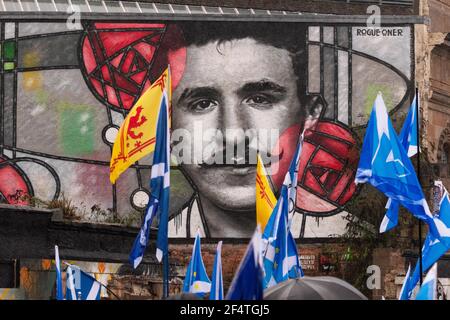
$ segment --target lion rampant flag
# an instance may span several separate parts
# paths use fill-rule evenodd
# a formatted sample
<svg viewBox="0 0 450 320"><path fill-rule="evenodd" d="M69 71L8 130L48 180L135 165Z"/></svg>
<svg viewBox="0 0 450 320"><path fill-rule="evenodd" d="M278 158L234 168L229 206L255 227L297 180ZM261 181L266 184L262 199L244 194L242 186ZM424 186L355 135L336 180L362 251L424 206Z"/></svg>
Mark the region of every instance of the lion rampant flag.
<svg viewBox="0 0 450 320"><path fill-rule="evenodd" d="M263 231L269 219L275 205L277 201L270 186L266 171L261 158L259 154L257 156L256 186L256 205L257 225L258 223Z"/></svg>
<svg viewBox="0 0 450 320"><path fill-rule="evenodd" d="M166 93L169 99L169 126L171 122L171 89L170 68L168 67L163 73L144 93L135 104L128 114L120 128L114 143L112 153L110 164L110 180L113 185L120 175L131 165L143 157L153 152L155 147L157 122L159 111L164 94Z"/></svg>

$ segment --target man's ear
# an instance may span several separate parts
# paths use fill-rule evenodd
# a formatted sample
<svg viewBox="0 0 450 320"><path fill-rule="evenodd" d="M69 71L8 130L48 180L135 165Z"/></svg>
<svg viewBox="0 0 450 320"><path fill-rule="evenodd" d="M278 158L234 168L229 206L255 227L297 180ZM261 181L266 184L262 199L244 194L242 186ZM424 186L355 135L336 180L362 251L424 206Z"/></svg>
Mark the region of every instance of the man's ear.
<svg viewBox="0 0 450 320"><path fill-rule="evenodd" d="M326 109L326 103L320 94L312 94L306 96L303 103L305 111L305 129L312 129L320 118L321 118Z"/></svg>
<svg viewBox="0 0 450 320"><path fill-rule="evenodd" d="M312 94L306 96L306 100L304 106L305 104L306 116L307 118L316 119L320 118L323 112L325 112L327 104L323 98L320 94Z"/></svg>

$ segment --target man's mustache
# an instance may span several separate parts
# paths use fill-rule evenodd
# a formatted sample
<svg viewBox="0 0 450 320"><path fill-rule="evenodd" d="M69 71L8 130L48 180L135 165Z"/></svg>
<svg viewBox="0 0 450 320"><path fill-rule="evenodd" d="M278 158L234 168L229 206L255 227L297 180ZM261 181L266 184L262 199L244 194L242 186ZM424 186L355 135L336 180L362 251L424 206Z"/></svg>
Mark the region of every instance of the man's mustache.
<svg viewBox="0 0 450 320"><path fill-rule="evenodd" d="M262 159L263 158L269 159L269 161L263 161L265 165L270 165L271 161L272 153L265 150L260 150L251 146L249 141L246 141L240 144L233 144L233 146L228 146L225 140L218 150L214 150L214 152L210 153L206 158L202 157L202 162L196 164L203 168L218 167L227 167L231 166L235 167L241 167L256 166L257 162L257 157L258 153L262 155Z"/></svg>
<svg viewBox="0 0 450 320"><path fill-rule="evenodd" d="M227 167L231 166L236 167L240 167L257 166L257 158L256 156L260 151L256 149L247 149L244 156L238 155L237 157L233 152L233 156L226 156L227 149L222 149L216 153L205 159L201 162L197 164L201 167ZM266 152L266 156L270 160L263 163L266 165L270 165L271 163L270 159L272 154Z"/></svg>

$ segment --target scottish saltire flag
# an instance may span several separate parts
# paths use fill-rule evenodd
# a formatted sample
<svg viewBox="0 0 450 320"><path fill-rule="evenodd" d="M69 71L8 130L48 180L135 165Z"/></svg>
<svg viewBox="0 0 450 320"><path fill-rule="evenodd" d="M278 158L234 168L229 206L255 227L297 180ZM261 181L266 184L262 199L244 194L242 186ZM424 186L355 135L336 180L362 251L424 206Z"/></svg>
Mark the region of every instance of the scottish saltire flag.
<svg viewBox="0 0 450 320"><path fill-rule="evenodd" d="M266 288L290 278L296 278L304 275L299 261L296 244L290 231L290 218L289 214L294 211L295 203L299 160L301 154L303 138L302 134L286 175L281 189L279 198L277 202L266 226L262 237L264 245L263 259L265 275L264 280L264 287Z"/></svg>
<svg viewBox="0 0 450 320"><path fill-rule="evenodd" d="M57 245L55 245L55 255L56 275L56 299L59 300L63 300L64 298L62 288L62 278L60 262L59 255L59 250Z"/></svg>
<svg viewBox="0 0 450 320"><path fill-rule="evenodd" d="M288 194L289 204L288 208L289 228L290 230L290 225L295 208L297 195L298 175L298 171L299 163L302 149L304 134L304 130L300 136L294 155L292 159L287 173L284 180L283 185L287 186L288 190Z"/></svg>
<svg viewBox="0 0 450 320"><path fill-rule="evenodd" d="M401 131L399 136L399 140L402 145L407 152L407 155L409 158L417 154L418 150L418 139L417 141L418 133L418 116L417 112L418 108L418 101L417 94L414 98L407 116L405 120Z"/></svg>
<svg viewBox="0 0 450 320"><path fill-rule="evenodd" d="M237 271L233 279L226 297L226 300L263 300L263 274L262 253L261 249L262 242L259 228L257 228L251 240L241 261Z"/></svg>
<svg viewBox="0 0 450 320"><path fill-rule="evenodd" d="M264 252L263 259L265 275L264 280L264 287L267 288L290 278L295 278L303 276L303 272L300 264L295 241L289 229L288 222L288 209L289 201L287 192L287 188L283 185L281 194L274 211L266 227L266 231L263 235L264 242L266 248ZM276 223L278 223L276 236L271 235L272 227ZM272 240L268 241L271 236ZM278 222L274 220L278 218Z"/></svg>
<svg viewBox="0 0 450 320"><path fill-rule="evenodd" d="M412 164L398 138L389 118L381 93L378 93L371 114L363 143L360 159L355 179L355 183L369 183L382 192L388 197L397 202L406 208L416 217L426 222L431 230L432 234L439 238L445 234L450 234L449 230L433 220L433 217L426 201Z"/></svg>
<svg viewBox="0 0 450 320"><path fill-rule="evenodd" d="M222 246L222 242L221 240L218 244L215 257L212 276L211 290L210 295L210 300L223 300L223 287L222 264L221 256Z"/></svg>
<svg viewBox="0 0 450 320"><path fill-rule="evenodd" d="M433 266L427 274L422 285L419 290L415 298L415 300L436 300L437 298L437 264L434 264Z"/></svg>
<svg viewBox="0 0 450 320"><path fill-rule="evenodd" d="M398 214L400 207L399 203L397 201L393 201L389 198L385 207L387 210L385 215L380 225L379 232L382 233L388 231L398 225Z"/></svg>
<svg viewBox="0 0 450 320"><path fill-rule="evenodd" d="M411 269L411 267L409 264L408 270L405 277L399 296L399 300L409 300L412 291L411 284L411 277L410 273Z"/></svg>
<svg viewBox="0 0 450 320"><path fill-rule="evenodd" d="M425 240L424 245L422 251L422 265L423 271L427 270L440 259L440 257L446 253L450 248L449 241L443 242L436 238L429 232ZM450 228L450 200L449 195L446 189L444 187L444 193L441 200L439 204L440 209L438 214L436 215L435 219L439 219L445 225ZM419 281L420 277L420 265L418 260L411 280L412 285L411 290L416 286Z"/></svg>
<svg viewBox="0 0 450 320"><path fill-rule="evenodd" d="M134 268L138 266L142 260L149 238L150 229L154 218L158 215L159 223L157 241L157 249L156 256L159 262L161 262L163 255L167 254L168 246L168 227L170 184L170 134L169 129L170 125L169 98L170 94L166 91L170 91L170 71L168 75L167 83L159 89L164 91L160 101L156 135L156 142L153 157L153 162L151 170L150 188L151 192L150 198L139 234L135 240L129 259Z"/></svg>
<svg viewBox="0 0 450 320"><path fill-rule="evenodd" d="M74 275L77 270L70 265L66 268L66 300L79 300L78 297L77 293L75 289L75 275ZM80 289L80 285L78 280L78 286Z"/></svg>
<svg viewBox="0 0 450 320"><path fill-rule="evenodd" d="M66 272L67 281L66 288L66 300L100 300L101 283L94 278L90 275L82 270L78 266L72 265L68 265Z"/></svg>
<svg viewBox="0 0 450 320"><path fill-rule="evenodd" d="M298 143L295 151L288 170L285 176L282 187L281 186L280 196L263 231L263 241L271 242L276 239L278 231L278 225L280 221L281 214L285 212L288 217L288 222L290 222L292 217L288 216L294 212L297 193L298 169L302 147L303 139L303 132ZM290 223L288 227L290 230Z"/></svg>
<svg viewBox="0 0 450 320"><path fill-rule="evenodd" d="M200 233L197 230L197 233L194 244L191 259L187 269L186 274L183 285L183 292L195 293L200 296L202 296L206 293L210 292L211 286L211 282L207 274L202 258L201 251Z"/></svg>
<svg viewBox="0 0 450 320"><path fill-rule="evenodd" d="M417 113L418 105L417 95L416 95L410 107L410 109L406 118L399 136L399 140L404 149L407 153L407 157L411 157L418 153L418 142L417 138L418 130L417 132L418 124L418 117ZM386 232L396 226L398 222L399 203L390 199L389 199L386 205L387 211L380 226L380 233Z"/></svg>

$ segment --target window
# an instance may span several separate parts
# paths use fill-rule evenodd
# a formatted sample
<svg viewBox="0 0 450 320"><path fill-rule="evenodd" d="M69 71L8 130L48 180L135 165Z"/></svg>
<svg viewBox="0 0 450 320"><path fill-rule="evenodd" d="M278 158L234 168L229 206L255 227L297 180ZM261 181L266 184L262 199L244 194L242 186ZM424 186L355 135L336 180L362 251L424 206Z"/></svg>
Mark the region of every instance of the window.
<svg viewBox="0 0 450 320"><path fill-rule="evenodd" d="M443 151L441 159L442 163L446 166L447 177L450 177L450 168L449 164L450 152L450 145L449 143L445 143L447 144L444 144ZM443 171L445 172L445 167Z"/></svg>
<svg viewBox="0 0 450 320"><path fill-rule="evenodd" d="M18 288L19 286L19 270L18 266L19 266L18 260L0 260L0 288Z"/></svg>

